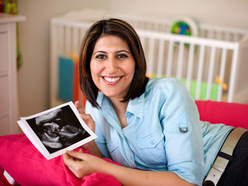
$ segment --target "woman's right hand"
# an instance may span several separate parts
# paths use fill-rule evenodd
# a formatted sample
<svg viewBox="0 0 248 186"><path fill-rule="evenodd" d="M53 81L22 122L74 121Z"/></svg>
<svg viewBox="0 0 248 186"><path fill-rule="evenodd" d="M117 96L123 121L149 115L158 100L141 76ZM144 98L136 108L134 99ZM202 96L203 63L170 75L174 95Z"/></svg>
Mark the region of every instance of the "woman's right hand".
<svg viewBox="0 0 248 186"><path fill-rule="evenodd" d="M82 178L83 176L92 174L94 172L99 172L99 168L103 168L106 167L105 164L109 164L107 162L100 158L92 155L91 154L83 153L80 148L80 150L78 151L66 151L68 152L64 154L63 157L64 162L70 170L74 173L77 178Z"/></svg>

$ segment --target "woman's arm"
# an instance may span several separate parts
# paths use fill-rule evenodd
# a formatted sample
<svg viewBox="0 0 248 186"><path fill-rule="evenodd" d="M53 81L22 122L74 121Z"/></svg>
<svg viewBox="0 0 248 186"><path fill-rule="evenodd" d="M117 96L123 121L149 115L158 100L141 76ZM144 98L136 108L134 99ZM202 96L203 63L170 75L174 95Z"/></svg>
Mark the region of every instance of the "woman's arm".
<svg viewBox="0 0 248 186"><path fill-rule="evenodd" d="M92 174L94 172L98 172L108 174L114 176L121 184L126 185L143 185L141 186L150 185L161 185L165 186L167 185L171 186L176 185L192 185L175 174L175 173L167 171L145 171L128 168L113 164L103 160L100 158L87 154L80 152L72 151L68 151L63 157L65 163L68 167L76 176L76 177L81 178L86 175Z"/></svg>

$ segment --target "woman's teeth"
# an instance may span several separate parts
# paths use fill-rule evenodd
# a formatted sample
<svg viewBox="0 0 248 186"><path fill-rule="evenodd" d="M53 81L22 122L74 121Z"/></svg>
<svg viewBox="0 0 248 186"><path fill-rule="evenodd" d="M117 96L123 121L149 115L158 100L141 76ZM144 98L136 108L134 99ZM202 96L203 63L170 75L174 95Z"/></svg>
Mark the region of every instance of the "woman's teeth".
<svg viewBox="0 0 248 186"><path fill-rule="evenodd" d="M109 82L114 82L119 80L121 78L119 77L112 78L106 77L104 77L105 80Z"/></svg>

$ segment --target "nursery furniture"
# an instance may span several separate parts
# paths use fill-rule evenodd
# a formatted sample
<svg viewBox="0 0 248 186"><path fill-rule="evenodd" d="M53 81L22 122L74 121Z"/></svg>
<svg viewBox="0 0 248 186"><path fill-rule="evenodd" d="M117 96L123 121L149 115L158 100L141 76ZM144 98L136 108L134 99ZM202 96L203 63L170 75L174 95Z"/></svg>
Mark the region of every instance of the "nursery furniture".
<svg viewBox="0 0 248 186"><path fill-rule="evenodd" d="M198 24L188 17L181 17L169 20L162 20L157 18L122 15L112 12L108 14L103 10L83 9L85 10L71 12L51 19L50 70L50 106L56 106L64 101L58 98L59 70L59 58L62 57L70 58L72 53L78 55L80 47L81 41L87 28L94 22L103 18L114 17L123 19L130 23L136 30L141 40L145 53L147 61L147 72L150 77L175 77L182 80L195 100L206 100L248 103L248 74L246 69L248 69L247 57L248 49L248 31L235 28L226 28L217 26ZM175 20L185 21L192 30L192 36L184 35L172 34L171 28Z"/></svg>
<svg viewBox="0 0 248 186"><path fill-rule="evenodd" d="M0 98L0 136L3 135L18 133L19 128L16 122L18 119L18 109L17 86L17 74L16 41L16 23L25 20L24 16L4 14L0 12L0 72L0 85L1 89Z"/></svg>
<svg viewBox="0 0 248 186"><path fill-rule="evenodd" d="M12 135L0 136L0 173L2 174L5 169L17 182L18 182L22 185L81 185L85 186L94 185L120 185L120 183L112 176L99 173L94 173L81 179L77 179L66 167L61 156L47 161L36 148L31 143L24 134L16 134ZM212 123L222 123L236 127L243 127L248 129L248 105L244 104L209 101L196 101L198 108L201 120L208 121ZM1 176L0 185L6 185L3 180ZM109 158L104 160L112 162Z"/></svg>

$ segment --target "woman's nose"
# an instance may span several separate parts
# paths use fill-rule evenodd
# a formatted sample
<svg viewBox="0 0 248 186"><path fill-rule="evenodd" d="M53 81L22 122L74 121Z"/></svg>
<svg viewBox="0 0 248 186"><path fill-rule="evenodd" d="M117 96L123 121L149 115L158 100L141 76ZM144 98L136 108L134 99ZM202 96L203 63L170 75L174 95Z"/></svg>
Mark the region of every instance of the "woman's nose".
<svg viewBox="0 0 248 186"><path fill-rule="evenodd" d="M116 60L112 58L109 58L106 64L106 68L108 73L113 73L117 70L118 64Z"/></svg>

